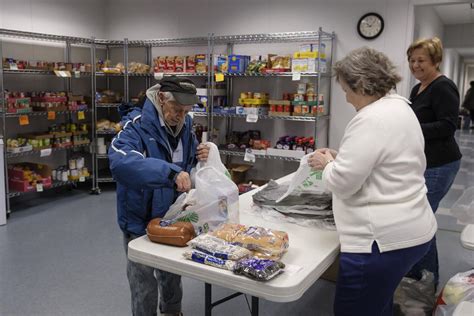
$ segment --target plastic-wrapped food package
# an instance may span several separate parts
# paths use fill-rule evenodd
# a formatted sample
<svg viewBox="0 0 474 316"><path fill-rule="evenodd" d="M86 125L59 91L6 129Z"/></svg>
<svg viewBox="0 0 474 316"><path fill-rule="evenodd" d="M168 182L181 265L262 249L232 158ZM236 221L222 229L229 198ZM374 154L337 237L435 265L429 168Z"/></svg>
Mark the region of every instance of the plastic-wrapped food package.
<svg viewBox="0 0 474 316"><path fill-rule="evenodd" d="M248 226L237 224L228 224L223 224L211 234L226 241L243 247L252 251L254 256L261 258L272 259L280 259L287 250L289 246L289 238L286 232L274 230L256 226Z"/></svg>
<svg viewBox="0 0 474 316"><path fill-rule="evenodd" d="M437 316L441 316L454 315L454 311L461 302L469 302L474 303L474 269L461 273L458 273L449 280L438 297L437 304L434 315Z"/></svg>
<svg viewBox="0 0 474 316"><path fill-rule="evenodd" d="M282 269L286 266L281 262L272 260L264 259L257 259L244 259L240 260L235 264L234 271L235 274L240 274L259 281L267 281L273 278L284 271Z"/></svg>
<svg viewBox="0 0 474 316"><path fill-rule="evenodd" d="M252 254L249 250L239 246L231 244L222 239L212 236L208 234L202 234L197 237L189 241L188 245L195 249L220 259L229 260L237 260L248 257Z"/></svg>
<svg viewBox="0 0 474 316"><path fill-rule="evenodd" d="M422 278L418 280L406 277L403 277L394 294L394 316L415 315L431 315L435 301L434 274L426 270L422 270Z"/></svg>
<svg viewBox="0 0 474 316"><path fill-rule="evenodd" d="M233 270L236 263L235 261L230 260L226 260L212 256L212 255L201 252L197 250L193 250L191 251L186 251L182 254L186 259L203 264L209 265L215 267L232 271Z"/></svg>

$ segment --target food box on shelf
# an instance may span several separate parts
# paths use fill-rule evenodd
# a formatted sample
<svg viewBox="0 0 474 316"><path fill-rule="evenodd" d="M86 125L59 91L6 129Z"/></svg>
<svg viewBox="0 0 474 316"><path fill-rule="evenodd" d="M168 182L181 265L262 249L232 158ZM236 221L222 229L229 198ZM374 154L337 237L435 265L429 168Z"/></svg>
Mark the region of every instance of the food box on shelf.
<svg viewBox="0 0 474 316"><path fill-rule="evenodd" d="M229 73L244 73L250 60L250 56L240 55L229 55L228 58L228 69Z"/></svg>
<svg viewBox="0 0 474 316"><path fill-rule="evenodd" d="M65 96L47 96L49 97L43 96L45 97L32 97L31 100L33 102L67 102L67 97Z"/></svg>
<svg viewBox="0 0 474 316"><path fill-rule="evenodd" d="M267 151L267 155L274 156L278 156L292 158L301 158L305 155L305 151L289 150L272 148L268 148Z"/></svg>
<svg viewBox="0 0 474 316"><path fill-rule="evenodd" d="M31 151L33 150L33 146L29 144L28 145L17 147L7 147L7 152L10 153L19 153Z"/></svg>
<svg viewBox="0 0 474 316"><path fill-rule="evenodd" d="M286 116L291 116L292 114L292 112L282 112L270 111L269 114L271 116L277 116L281 117Z"/></svg>
<svg viewBox="0 0 474 316"><path fill-rule="evenodd" d="M236 114L245 115L251 114L262 115L268 115L269 111L269 109L270 108L261 106L252 108L253 107L248 107L236 106L235 108L235 112Z"/></svg>
<svg viewBox="0 0 474 316"><path fill-rule="evenodd" d="M48 188L52 186L51 177L51 170L49 166L45 165L30 163L21 163L17 164L8 166L9 182L9 187L10 191L26 192L35 191L38 189L36 187L32 182L28 180L28 173L33 172L40 175L39 181L43 184L43 188Z"/></svg>

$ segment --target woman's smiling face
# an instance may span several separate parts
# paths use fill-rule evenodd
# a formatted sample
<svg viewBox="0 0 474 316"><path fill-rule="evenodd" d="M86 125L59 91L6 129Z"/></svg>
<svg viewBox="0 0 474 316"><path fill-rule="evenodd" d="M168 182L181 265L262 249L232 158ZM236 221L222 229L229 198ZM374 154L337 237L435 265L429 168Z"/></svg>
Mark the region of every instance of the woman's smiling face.
<svg viewBox="0 0 474 316"><path fill-rule="evenodd" d="M409 58L409 66L411 71L415 78L421 82L429 81L438 74L439 63L434 64L431 58L426 49L422 48L418 48L413 50L413 51Z"/></svg>

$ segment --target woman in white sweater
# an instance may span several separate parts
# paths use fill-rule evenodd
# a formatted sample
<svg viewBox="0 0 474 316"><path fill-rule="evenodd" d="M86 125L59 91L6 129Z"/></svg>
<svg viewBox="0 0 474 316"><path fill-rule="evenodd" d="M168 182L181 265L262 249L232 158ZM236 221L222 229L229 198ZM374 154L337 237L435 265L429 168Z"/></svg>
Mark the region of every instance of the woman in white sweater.
<svg viewBox="0 0 474 316"><path fill-rule="evenodd" d="M423 135L417 119L405 98L390 92L401 79L390 60L383 54L373 49L365 47L353 51L335 64L334 70L336 78L346 95L347 102L353 105L357 113L347 126L338 152L327 148L317 150L309 160L311 168L323 171L323 182L333 194L333 210L341 244L340 267L334 306L335 315L392 315L393 294L401 279L428 250L437 228L437 224L427 199L424 175L426 164Z"/></svg>

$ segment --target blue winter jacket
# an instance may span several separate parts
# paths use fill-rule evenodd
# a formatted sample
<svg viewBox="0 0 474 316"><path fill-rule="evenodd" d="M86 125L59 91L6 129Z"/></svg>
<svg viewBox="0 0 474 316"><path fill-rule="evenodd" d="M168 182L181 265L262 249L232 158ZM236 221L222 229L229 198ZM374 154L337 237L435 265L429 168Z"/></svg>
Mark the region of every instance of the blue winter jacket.
<svg viewBox="0 0 474 316"><path fill-rule="evenodd" d="M175 179L178 173L182 171L190 172L191 168L196 164L195 153L198 144L192 130L192 118L186 114L185 122L181 136L183 148L183 163L172 163L172 154L165 127L161 125L158 113L151 101L147 98L140 116L134 110L129 116L130 120L123 125L123 129L112 141L109 151L110 168L113 176L117 183L117 204L118 222L122 231L138 235L145 235L145 228L151 219L164 216L179 194L175 189Z"/></svg>

